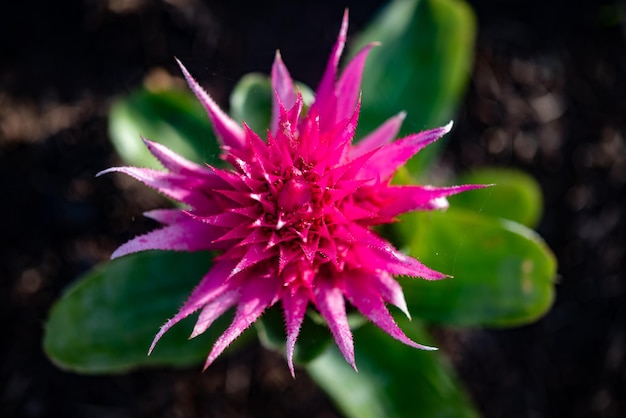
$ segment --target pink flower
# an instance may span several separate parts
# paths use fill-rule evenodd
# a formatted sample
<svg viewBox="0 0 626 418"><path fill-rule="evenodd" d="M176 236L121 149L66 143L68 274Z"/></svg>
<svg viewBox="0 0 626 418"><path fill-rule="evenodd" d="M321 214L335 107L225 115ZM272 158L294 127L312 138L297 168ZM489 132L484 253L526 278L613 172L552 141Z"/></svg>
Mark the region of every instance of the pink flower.
<svg viewBox="0 0 626 418"><path fill-rule="evenodd" d="M162 145L145 140L145 144L167 171L130 167L114 167L102 172L122 172L139 180L169 197L186 205L188 209L160 209L147 212L147 216L166 226L133 239L116 250L111 258L146 250L200 251L219 250L215 262L177 314L163 325L150 348L175 324L197 310L201 310L191 337L202 333L229 308L237 306L233 322L215 343L206 361L205 368L270 306L281 301L286 323L287 338L286 347L287 359L292 375L294 347L307 307L315 307L326 321L343 356L356 370L352 335L346 316L346 300L372 322L399 341L416 348L431 349L410 340L397 325L385 305L390 302L409 316L402 289L392 276L403 275L435 280L447 277L399 251L372 230L373 226L396 221L396 215L409 211L438 209L447 207L446 196L478 187L471 185L439 188L427 186L393 186L390 181L395 171L417 152L449 131L451 124L393 141L404 118L404 112L394 116L357 144L352 143L359 113L361 76L366 58L373 44L368 45L355 56L338 78L337 67L346 40L347 12L314 101L307 111L279 54L275 58L271 75L275 95L270 129L265 142L244 123L243 128L223 112L180 63L180 67L192 90L205 107L222 145L223 157L233 168L225 170L189 162Z"/></svg>

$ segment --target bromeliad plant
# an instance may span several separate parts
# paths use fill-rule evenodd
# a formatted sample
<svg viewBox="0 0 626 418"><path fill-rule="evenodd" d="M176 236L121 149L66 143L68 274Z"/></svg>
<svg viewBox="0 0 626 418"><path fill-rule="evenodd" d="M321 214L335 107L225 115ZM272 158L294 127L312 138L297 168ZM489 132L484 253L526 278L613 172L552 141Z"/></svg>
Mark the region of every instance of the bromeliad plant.
<svg viewBox="0 0 626 418"><path fill-rule="evenodd" d="M410 347L430 350L430 340L417 321L396 323L386 304L435 322L469 325L507 325L526 322L542 314L550 304L555 262L538 237L516 221L535 222L540 200L535 184L522 174L505 171L483 171L468 177L470 185L443 187L391 183L392 177L412 156L447 133L452 125L398 137L405 112L384 121L377 120L386 109L366 91L375 84L377 94L395 96L393 103L407 106L410 121L423 102L433 101L424 124L440 123L457 99L463 77L443 64L468 62L470 45L461 40L472 32L471 15L463 4L451 0L395 1L356 43L359 48L339 75L338 66L347 35L347 13L313 101L307 103L308 88L296 86L278 53L269 79L255 75L245 77L233 94L232 118L222 111L179 62L184 76L208 116L227 168L196 153L208 150L194 126L207 124L182 92L141 92L118 105L112 112L112 135L123 158L142 166L146 156L125 135L142 129L156 140L170 130L164 142L188 157L181 156L163 144L143 139L145 146L165 170L127 166L102 171L127 173L182 205L175 208L153 210L145 214L165 226L123 244L113 255L114 261L98 269L70 290L52 311L45 343L47 352L60 365L82 372L115 372L146 364L187 364L197 362L212 340L205 369L255 321L265 345L276 348L284 345L289 369L294 376L294 355L349 416L412 416L409 405L420 392L417 408L444 416L475 416L473 410L436 354L403 347L356 318L350 306L380 329ZM151 357L145 357L146 337L160 314L171 315L193 283L203 277L175 315L163 325L150 346ZM422 174L428 159L412 160L398 178L405 183ZM190 337L205 336L205 340L181 343L183 319L200 310ZM472 182L502 184L494 189L470 192L449 212L447 197L481 187ZM415 37L418 30L425 40L434 35L446 47L424 62L419 53L433 49L433 45ZM381 125L354 142L358 122L370 128L375 122ZM355 369L354 332L361 371L357 376L340 358ZM382 40L390 49L376 54L372 37ZM405 97L411 86L426 93L424 98ZM439 85L437 90L419 89L422 78ZM360 95L362 74L369 54L372 58L363 80L363 100ZM365 401L351 398L364 390L372 395ZM175 115L186 117L186 124L168 123ZM224 314L234 306L234 317L228 326ZM331 334L340 352L325 344ZM525 203L528 211L510 212ZM430 280L402 279L397 276L419 277ZM149 132L159 122L158 134ZM418 211L397 221L401 214ZM396 76L384 73L398 68ZM258 136L267 129L265 140Z"/></svg>
<svg viewBox="0 0 626 418"><path fill-rule="evenodd" d="M346 313L345 299L371 321L399 341L416 348L433 349L413 342L398 327L385 305L390 302L409 316L401 288L391 275L404 275L438 281L446 277L394 248L392 244L372 231L372 227L393 222L398 215L411 211L448 208L447 196L479 187L471 185L438 188L418 185L394 186L389 184L395 172L416 153L449 131L451 125L408 136L393 142L404 118L403 114L391 118L356 145L351 144L357 126L360 104L360 82L366 58L373 44L369 44L357 54L338 79L337 68L347 35L348 16L346 11L339 35L312 105L305 113L302 95L297 91L279 53L273 63L271 87L274 93L270 129L265 142L243 122L243 128L224 113L179 62L188 84L206 110L221 145L222 158L233 167L225 171L209 165L204 167L184 159L164 146L144 139L146 146L168 171L131 167L115 167L99 173L123 172L185 205L187 209L158 209L145 215L167 226L135 238L120 247L112 258L147 250L197 251L214 249L220 252L211 268L176 315L161 328L150 348L174 325L197 310L201 311L191 336L195 337L208 329L214 321L232 307L236 306L235 318L230 326L217 340L205 364L205 368L270 306L281 301L287 329L287 361L294 377L293 354L297 337L308 306L313 305L325 320L343 356L356 369L352 337Z"/></svg>

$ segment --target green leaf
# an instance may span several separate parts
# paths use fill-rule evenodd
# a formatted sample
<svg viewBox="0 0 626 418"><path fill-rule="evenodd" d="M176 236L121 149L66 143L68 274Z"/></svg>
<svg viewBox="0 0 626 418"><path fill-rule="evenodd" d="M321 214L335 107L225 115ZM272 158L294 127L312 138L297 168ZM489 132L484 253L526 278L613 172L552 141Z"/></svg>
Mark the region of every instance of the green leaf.
<svg viewBox="0 0 626 418"><path fill-rule="evenodd" d="M238 122L245 121L252 130L264 138L266 132L270 125L272 106L272 100L274 93L272 89L270 77L259 73L250 73L243 76L237 84L231 94L230 101L230 105L232 118ZM296 88L299 89L303 96L304 103L309 105L313 102L314 94L309 87L301 83L296 83Z"/></svg>
<svg viewBox="0 0 626 418"><path fill-rule="evenodd" d="M406 245L405 250L429 267L454 277L438 281L427 281L420 279L403 279L401 282L410 312L415 316L430 321L447 324L469 326L511 326L531 322L544 314L551 306L554 296L554 281L556 274L556 261L554 256L541 238L533 231L518 223L459 209L450 209L446 212L419 212L403 217L404 221L394 225L394 230Z"/></svg>
<svg viewBox="0 0 626 418"><path fill-rule="evenodd" d="M475 171L460 178L458 183L471 184L493 184L493 187L473 191L469 193L462 193L448 198L452 207L461 207L485 214L511 220L532 228L536 226L541 217L543 205L542 193L539 185L533 177L519 170L499 168L489 168Z"/></svg>
<svg viewBox="0 0 626 418"><path fill-rule="evenodd" d="M408 112L401 134L407 134L444 125L452 118L462 94L471 70L475 32L475 21L471 9L462 0L395 0L389 4L361 34L357 36L350 49L351 56L369 42L378 41L383 44L372 50L368 59L363 77L362 90L362 105L358 133L360 137L372 131L389 117L403 110ZM423 151L409 162L408 166L411 173L418 174L433 161L442 140Z"/></svg>
<svg viewBox="0 0 626 418"><path fill-rule="evenodd" d="M264 74L256 73L250 73L243 76L239 81L232 92L230 98L230 106L232 118L240 123L244 120L252 130L261 136L267 130L270 125L272 102L272 90L270 78Z"/></svg>
<svg viewBox="0 0 626 418"><path fill-rule="evenodd" d="M162 252L151 251L130 255L107 263L95 269L73 285L53 306L45 328L44 350L59 367L82 373L121 373L141 366L156 365L185 366L199 363L205 359L213 342L223 332L229 321L228 315L219 319L208 331L188 342L195 321L189 317L170 329L157 344L152 354L148 356L147 351L156 333L163 324L176 313L191 291L209 269L212 256L206 252L190 253Z"/></svg>
<svg viewBox="0 0 626 418"><path fill-rule="evenodd" d="M307 372L333 400L337 406L347 417L358 418L400 418L423 417L456 418L473 418L478 416L446 361L436 352L419 350L400 343L378 328L369 323L354 332L355 349L358 373L349 366L334 344L315 360L306 366ZM417 321L409 322L405 319L400 319L399 324L408 336L415 341L426 344L432 344L430 338Z"/></svg>
<svg viewBox="0 0 626 418"><path fill-rule="evenodd" d="M164 145L191 161L214 164L219 161L219 146L208 117L203 107L191 93L180 90L166 90L155 92L144 90L139 90L114 103L110 111L109 120L109 134L116 151L126 163L137 166L157 168L161 168L158 162L149 152L141 140L141 136Z"/></svg>

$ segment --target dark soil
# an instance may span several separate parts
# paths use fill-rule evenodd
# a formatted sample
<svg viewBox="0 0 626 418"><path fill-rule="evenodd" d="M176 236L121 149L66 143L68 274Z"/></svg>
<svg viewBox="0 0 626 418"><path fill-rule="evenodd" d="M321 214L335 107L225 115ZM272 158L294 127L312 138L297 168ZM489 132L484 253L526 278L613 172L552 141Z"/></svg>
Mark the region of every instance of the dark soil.
<svg viewBox="0 0 626 418"><path fill-rule="evenodd" d="M107 138L106 114L112 100L134 89L156 67L177 75L173 56L180 57L220 103L225 103L230 89L244 72L269 70L275 49L280 47L294 77L315 86L335 37L343 7L350 6L352 34L358 32L382 1L309 2L201 2L197 0L69 0L62 2L22 0L0 4L0 187L2 224L0 228L0 359L0 417L333 417L340 416L322 392L302 372L292 381L282 358L254 345L230 357L224 356L205 374L199 368L147 370L120 376L86 377L60 371L43 355L41 344L43 324L52 303L72 281L108 256L120 243L151 226L138 214L163 203L157 196L113 177L94 179L94 174L118 161ZM443 162L461 171L485 165L515 166L537 177L545 195L545 212L539 231L560 259L556 304L547 316L532 325L508 330L458 330L439 333L474 401L485 417L626 417L626 325L625 268L626 147L623 136L626 118L625 9L611 2L519 1L473 0L479 25L475 67Z"/></svg>

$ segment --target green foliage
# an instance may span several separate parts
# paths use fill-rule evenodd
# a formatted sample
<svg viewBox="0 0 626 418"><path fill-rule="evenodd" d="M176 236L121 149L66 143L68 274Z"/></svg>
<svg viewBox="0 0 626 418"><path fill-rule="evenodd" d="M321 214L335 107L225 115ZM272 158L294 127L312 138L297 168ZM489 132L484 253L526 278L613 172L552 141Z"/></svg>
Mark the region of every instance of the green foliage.
<svg viewBox="0 0 626 418"><path fill-rule="evenodd" d="M389 117L404 109L408 114L400 134L408 134L443 125L450 121L461 97L471 69L475 31L474 15L465 2L457 0L395 0L385 7L381 12L354 41L350 50L351 56L369 42L378 41L383 45L372 50L366 64L362 85L362 107L357 136L361 137L372 131ZM432 162L443 142L439 141L421 152L408 163L410 173L417 176Z"/></svg>
<svg viewBox="0 0 626 418"><path fill-rule="evenodd" d="M156 365L183 366L196 364L205 359L214 340L223 332L229 321L228 315L221 318L204 334L188 342L193 326L193 321L185 320L168 331L158 343L151 356L147 355L148 349L160 326L176 313L193 288L210 267L212 255L204 252L192 253L158 252L152 251L127 256L101 265L76 282L57 302L52 309L45 329L44 350L59 367L82 373L120 373L143 366Z"/></svg>
<svg viewBox="0 0 626 418"><path fill-rule="evenodd" d="M255 132L263 137L270 124L272 104L272 95L273 95L270 78L263 74L255 73L251 73L243 76L236 85L231 95L230 99L231 115L233 119L239 123L243 121Z"/></svg>
<svg viewBox="0 0 626 418"><path fill-rule="evenodd" d="M543 200L541 190L535 179L525 173L518 170L499 168L487 168L474 171L459 178L457 184L493 184L493 187L473 191L469 193L462 193L449 198L451 207L459 207L469 209L487 215L505 218L522 224L531 228L536 226L540 219L543 207Z"/></svg>
<svg viewBox="0 0 626 418"><path fill-rule="evenodd" d="M307 372L330 396L345 416L353 418L406 418L410 417L473 418L478 416L461 387L450 366L437 352L419 350L400 343L394 340L381 330L370 323L354 331L356 359L358 370L358 374L348 365L336 346L332 345L321 355L306 366ZM408 336L415 341L425 344L433 344L430 338L418 321L411 321L400 319L399 324Z"/></svg>
<svg viewBox="0 0 626 418"><path fill-rule="evenodd" d="M481 215L477 213L460 209L450 209L446 212L412 213L403 217L404 222L396 224L394 229L410 254L431 268L453 276L447 279L431 282L419 279L406 279L401 282L410 311L414 316L430 321L454 325L477 326L511 326L531 322L544 314L553 302L553 287L556 274L556 261L553 254L537 234L520 224L510 221Z"/></svg>
<svg viewBox="0 0 626 418"><path fill-rule="evenodd" d="M132 94L115 102L110 110L109 121L109 134L117 152L127 164L142 167L160 168L159 164L147 149L141 140L141 136L162 144L188 159L200 163L214 163L218 161L219 147L207 114L193 94L180 90L167 90L155 92L144 90L138 90Z"/></svg>

